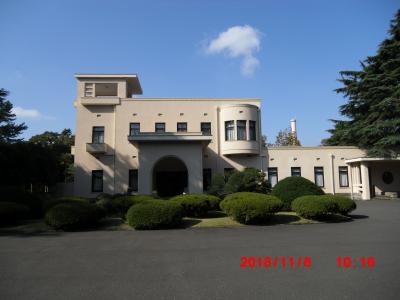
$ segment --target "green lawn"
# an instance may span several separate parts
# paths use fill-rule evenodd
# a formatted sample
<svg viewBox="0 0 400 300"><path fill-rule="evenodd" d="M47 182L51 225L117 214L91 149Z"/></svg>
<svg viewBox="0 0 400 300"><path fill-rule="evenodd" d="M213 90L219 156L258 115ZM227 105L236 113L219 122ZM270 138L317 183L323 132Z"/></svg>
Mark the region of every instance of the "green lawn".
<svg viewBox="0 0 400 300"><path fill-rule="evenodd" d="M194 218L184 217L182 228L201 228L224 227L235 227L246 226L233 220L224 213L220 211L210 211L207 217L201 218ZM296 215L294 212L279 212L271 217L270 221L262 225L266 226L282 224L295 225L313 224L324 223L334 223L351 221L351 218L339 215L331 215L320 221L306 219ZM0 233L14 233L23 235L42 234L49 234L57 232L45 224L43 220L26 220L18 225L7 227L0 227ZM114 218L106 218L101 221L98 227L90 230L105 230L109 231L116 230L135 230L120 218Z"/></svg>

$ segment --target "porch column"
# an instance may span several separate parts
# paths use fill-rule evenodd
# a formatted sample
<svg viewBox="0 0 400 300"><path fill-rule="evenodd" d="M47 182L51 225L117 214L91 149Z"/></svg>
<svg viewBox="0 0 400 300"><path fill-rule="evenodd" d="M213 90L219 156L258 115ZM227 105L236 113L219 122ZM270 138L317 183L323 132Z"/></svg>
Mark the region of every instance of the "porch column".
<svg viewBox="0 0 400 300"><path fill-rule="evenodd" d="M370 200L370 186L368 170L368 166L367 162L361 162L360 166L361 170L362 191L362 200Z"/></svg>

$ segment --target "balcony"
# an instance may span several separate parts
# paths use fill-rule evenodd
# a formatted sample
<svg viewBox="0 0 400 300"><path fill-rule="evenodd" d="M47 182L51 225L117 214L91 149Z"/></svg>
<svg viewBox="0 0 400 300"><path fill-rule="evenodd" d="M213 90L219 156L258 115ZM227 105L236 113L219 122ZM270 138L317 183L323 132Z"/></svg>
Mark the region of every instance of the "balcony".
<svg viewBox="0 0 400 300"><path fill-rule="evenodd" d="M258 141L242 140L238 141L234 140L235 141L222 141L221 146L221 153L224 155L258 155L260 152L260 145Z"/></svg>
<svg viewBox="0 0 400 300"><path fill-rule="evenodd" d="M98 96L94 97L82 97L81 100L81 104L86 106L93 105L116 105L120 104L120 98L115 96Z"/></svg>
<svg viewBox="0 0 400 300"><path fill-rule="evenodd" d="M91 154L102 154L106 153L108 148L106 143L87 143L86 146L86 151Z"/></svg>
<svg viewBox="0 0 400 300"><path fill-rule="evenodd" d="M146 142L144 143L157 142L180 142L178 143L187 142L200 142L207 146L211 141L213 136L209 135L205 135L201 132L165 132L161 133L151 132L142 132L137 134L128 136L128 141L135 143L139 143Z"/></svg>

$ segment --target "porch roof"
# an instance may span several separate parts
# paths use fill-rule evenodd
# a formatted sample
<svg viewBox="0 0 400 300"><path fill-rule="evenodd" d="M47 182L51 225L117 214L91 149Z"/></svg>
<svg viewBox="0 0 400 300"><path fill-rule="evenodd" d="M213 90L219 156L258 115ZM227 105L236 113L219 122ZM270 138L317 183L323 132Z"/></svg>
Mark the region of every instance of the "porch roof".
<svg viewBox="0 0 400 300"><path fill-rule="evenodd" d="M392 158L376 157L361 157L357 158L349 159L345 161L348 165L349 163L362 162L378 162L383 161L381 162L387 161L388 162L393 161L400 162L400 157L396 158Z"/></svg>

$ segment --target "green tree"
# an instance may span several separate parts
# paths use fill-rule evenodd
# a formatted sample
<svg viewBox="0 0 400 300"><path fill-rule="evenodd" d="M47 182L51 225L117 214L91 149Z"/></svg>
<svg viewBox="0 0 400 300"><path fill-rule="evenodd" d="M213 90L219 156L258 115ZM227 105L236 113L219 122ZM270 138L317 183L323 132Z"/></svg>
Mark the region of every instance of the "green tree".
<svg viewBox="0 0 400 300"><path fill-rule="evenodd" d="M48 131L37 135L32 136L29 141L30 143L41 146L50 150L56 156L58 164L59 175L57 177L59 181L71 181L73 177L73 157L70 152L71 147L74 143L74 137L70 129L63 129L60 133Z"/></svg>
<svg viewBox="0 0 400 300"><path fill-rule="evenodd" d="M265 173L259 171L259 170L252 168L248 168L242 171L235 171L229 178L224 188L224 193L246 192L244 191L251 192L266 193L270 192L271 188L270 184L265 178Z"/></svg>
<svg viewBox="0 0 400 300"><path fill-rule="evenodd" d="M334 128L327 131L332 135L321 142L325 145L354 145L367 150L369 155L378 156L390 156L395 157L400 154L400 9L391 23L388 37L380 45L376 55L368 57L362 62L360 71L344 71L340 72L341 77L338 81L344 85L335 91L344 95L348 100L346 104L340 106L340 112L347 120L333 120Z"/></svg>
<svg viewBox="0 0 400 300"><path fill-rule="evenodd" d="M223 195L224 191L225 181L224 175L217 173L212 178L209 190L209 194L217 196L219 196Z"/></svg>
<svg viewBox="0 0 400 300"><path fill-rule="evenodd" d="M22 139L17 139L17 136L21 134L28 127L23 123L19 124L15 124L16 116L12 111L13 106L11 102L6 99L9 94L9 92L2 88L0 90L0 142L10 143L19 141Z"/></svg>
<svg viewBox="0 0 400 300"><path fill-rule="evenodd" d="M299 140L298 141L297 136L292 134L290 128L285 128L287 129L281 130L279 131L277 137L276 135L276 140L274 146L301 146L301 144Z"/></svg>

